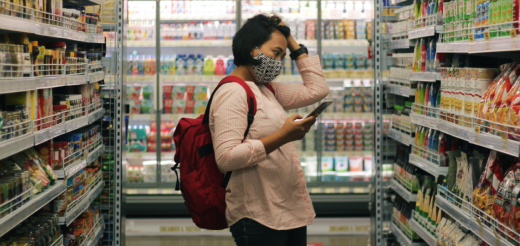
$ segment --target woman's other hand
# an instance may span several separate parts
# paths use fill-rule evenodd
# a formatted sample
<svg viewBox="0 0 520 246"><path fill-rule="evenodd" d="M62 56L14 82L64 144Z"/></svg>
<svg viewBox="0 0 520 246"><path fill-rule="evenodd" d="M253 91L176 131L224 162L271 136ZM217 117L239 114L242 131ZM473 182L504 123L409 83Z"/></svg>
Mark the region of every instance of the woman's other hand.
<svg viewBox="0 0 520 246"><path fill-rule="evenodd" d="M290 142L303 139L305 135L310 129L316 121L316 117L312 116L303 119L303 117L297 114L294 114L287 118L284 124L280 130L281 136L288 142ZM302 120L295 121L300 118Z"/></svg>

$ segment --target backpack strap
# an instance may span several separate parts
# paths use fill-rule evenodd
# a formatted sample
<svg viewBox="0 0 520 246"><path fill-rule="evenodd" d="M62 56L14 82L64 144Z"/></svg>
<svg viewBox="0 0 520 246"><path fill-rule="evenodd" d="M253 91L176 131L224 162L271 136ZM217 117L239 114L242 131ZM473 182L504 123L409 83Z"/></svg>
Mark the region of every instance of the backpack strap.
<svg viewBox="0 0 520 246"><path fill-rule="evenodd" d="M214 90L209 100L204 116L202 123L205 124L209 124L209 120L210 110L211 105L214 95L220 86L227 83L232 83L232 82L240 84L245 90L247 95L248 110L247 119L248 124L242 142L244 142L249 132L250 128L252 124L257 110L256 103L256 99L250 87L246 83L245 81L240 78L236 76L227 76L222 79ZM226 188L232 174L232 171L226 173L221 187Z"/></svg>
<svg viewBox="0 0 520 246"><path fill-rule="evenodd" d="M270 84L272 83L264 83L265 86L272 92L274 96L276 96L275 91L272 85Z"/></svg>

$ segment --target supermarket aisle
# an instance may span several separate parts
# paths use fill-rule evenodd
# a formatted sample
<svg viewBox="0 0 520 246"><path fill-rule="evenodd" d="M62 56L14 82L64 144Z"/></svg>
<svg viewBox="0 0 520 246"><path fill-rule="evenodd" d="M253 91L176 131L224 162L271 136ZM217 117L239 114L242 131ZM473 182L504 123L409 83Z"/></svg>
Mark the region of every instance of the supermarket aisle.
<svg viewBox="0 0 520 246"><path fill-rule="evenodd" d="M235 245L231 237L217 236L212 237L178 236L150 237L132 236L126 238L126 246L139 246L143 245L150 246L219 246L233 246ZM314 246L343 246L347 245L352 246L366 246L368 241L369 236L308 236L308 244Z"/></svg>

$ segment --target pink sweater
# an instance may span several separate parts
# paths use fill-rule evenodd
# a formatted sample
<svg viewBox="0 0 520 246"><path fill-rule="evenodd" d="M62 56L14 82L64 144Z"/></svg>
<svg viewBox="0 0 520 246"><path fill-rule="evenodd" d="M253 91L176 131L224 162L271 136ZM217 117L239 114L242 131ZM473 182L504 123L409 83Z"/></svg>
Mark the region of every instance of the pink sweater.
<svg viewBox="0 0 520 246"><path fill-rule="evenodd" d="M272 82L276 97L263 85L252 82L246 82L251 88L256 98L257 106L257 112L246 140L241 144L247 125L247 110L246 91L239 84L231 83L221 86L214 96L210 114L210 128L213 140L217 164L221 172L234 171L227 187L226 201L227 207L226 216L229 227L243 218L250 218L270 228L278 230L285 230L297 228L312 224L315 214L306 185L303 170L300 163L294 143L289 143L282 146L268 155L260 139L276 132L281 128L287 117L286 110L307 106L320 101L328 95L329 89L323 74L319 56L314 56L295 61L303 80L303 84Z"/></svg>

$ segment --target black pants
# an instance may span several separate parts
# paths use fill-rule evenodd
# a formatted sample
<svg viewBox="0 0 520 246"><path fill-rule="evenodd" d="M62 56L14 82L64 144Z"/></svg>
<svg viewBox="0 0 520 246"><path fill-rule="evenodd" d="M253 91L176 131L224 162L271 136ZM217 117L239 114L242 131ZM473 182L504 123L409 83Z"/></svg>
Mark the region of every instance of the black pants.
<svg viewBox="0 0 520 246"><path fill-rule="evenodd" d="M230 230L237 246L306 246L307 242L307 226L289 230L277 230L271 229L253 220L246 218L239 220L239 221L230 227Z"/></svg>

